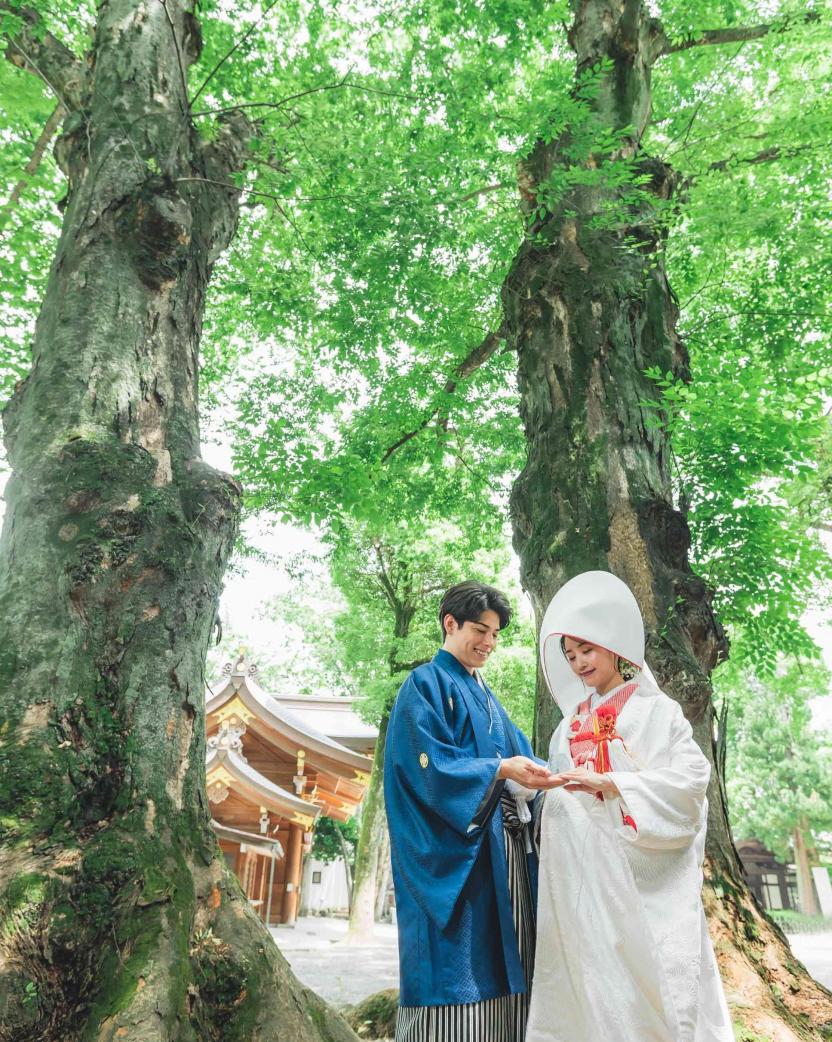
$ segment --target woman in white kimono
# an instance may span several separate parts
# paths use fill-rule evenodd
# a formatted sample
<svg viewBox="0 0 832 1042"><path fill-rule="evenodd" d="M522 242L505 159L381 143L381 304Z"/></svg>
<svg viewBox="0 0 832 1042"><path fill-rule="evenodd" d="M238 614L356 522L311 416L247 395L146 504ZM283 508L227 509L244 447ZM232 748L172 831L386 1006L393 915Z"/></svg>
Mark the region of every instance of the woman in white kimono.
<svg viewBox="0 0 832 1042"><path fill-rule="evenodd" d="M540 826L541 849L537 928L537 953L526 1042L733 1042L734 1036L703 911L701 890L710 767L677 703L657 689L644 663L644 626L634 597L625 584L608 572L587 572L566 583L550 604L541 629L541 656L547 683L565 715L550 745L550 768L559 773L545 799Z"/></svg>

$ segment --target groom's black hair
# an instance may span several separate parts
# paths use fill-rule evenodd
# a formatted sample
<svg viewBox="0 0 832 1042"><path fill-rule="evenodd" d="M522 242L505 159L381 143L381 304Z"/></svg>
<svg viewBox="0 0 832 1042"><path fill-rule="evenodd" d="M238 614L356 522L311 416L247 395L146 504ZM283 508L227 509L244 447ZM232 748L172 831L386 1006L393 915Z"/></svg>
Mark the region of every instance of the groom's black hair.
<svg viewBox="0 0 832 1042"><path fill-rule="evenodd" d="M443 596L439 611L439 619L443 642L446 635L444 624L445 617L450 614L461 628L466 621L477 622L484 611L491 610L498 615L501 630L506 628L510 623L512 611L506 596L495 588L476 581L466 581L450 588Z"/></svg>

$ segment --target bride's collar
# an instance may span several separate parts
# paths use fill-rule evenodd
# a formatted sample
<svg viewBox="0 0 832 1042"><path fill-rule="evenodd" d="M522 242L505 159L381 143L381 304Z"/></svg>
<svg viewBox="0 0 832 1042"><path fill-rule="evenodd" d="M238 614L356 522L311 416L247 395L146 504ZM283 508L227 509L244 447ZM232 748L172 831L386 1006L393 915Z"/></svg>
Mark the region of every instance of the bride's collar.
<svg viewBox="0 0 832 1042"><path fill-rule="evenodd" d="M600 695L597 690L593 690L591 697L596 706L602 704L609 699L622 690L628 684L633 682L630 681L625 681L603 695Z"/></svg>

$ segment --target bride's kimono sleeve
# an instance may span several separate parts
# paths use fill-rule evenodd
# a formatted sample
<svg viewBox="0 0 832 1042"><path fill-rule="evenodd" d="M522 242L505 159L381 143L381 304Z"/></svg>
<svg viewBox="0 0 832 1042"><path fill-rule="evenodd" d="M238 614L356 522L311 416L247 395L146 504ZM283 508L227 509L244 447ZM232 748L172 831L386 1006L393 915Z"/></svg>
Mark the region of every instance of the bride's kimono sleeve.
<svg viewBox="0 0 832 1042"><path fill-rule="evenodd" d="M623 814L630 818L634 826L620 829L620 834L637 846L649 849L670 849L688 846L697 838L706 810L706 793L710 776L710 764L693 738L692 729L677 702L667 698L667 713L663 715L663 733L651 735L651 746L645 767L636 771L614 771L612 775L620 792ZM645 760L643 751L638 759Z"/></svg>
<svg viewBox="0 0 832 1042"><path fill-rule="evenodd" d="M416 670L402 686L390 717L385 752L385 800L391 832L395 837L394 855L398 874L424 913L441 931L448 924L459 896L475 862L505 783L496 778L500 760L495 747L493 756L480 756L470 727L455 737L452 705L457 701L455 687L443 681L443 674L429 665Z"/></svg>

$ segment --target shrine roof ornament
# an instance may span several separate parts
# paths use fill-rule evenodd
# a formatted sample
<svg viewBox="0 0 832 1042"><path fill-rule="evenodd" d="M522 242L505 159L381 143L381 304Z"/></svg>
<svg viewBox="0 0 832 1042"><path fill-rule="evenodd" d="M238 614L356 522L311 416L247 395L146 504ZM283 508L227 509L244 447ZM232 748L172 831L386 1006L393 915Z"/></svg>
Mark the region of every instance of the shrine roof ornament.
<svg viewBox="0 0 832 1042"><path fill-rule="evenodd" d="M233 750L239 754L244 761L242 737L246 730L244 726L235 725L235 720L225 720L220 724L218 732L207 739L207 751L224 750Z"/></svg>

